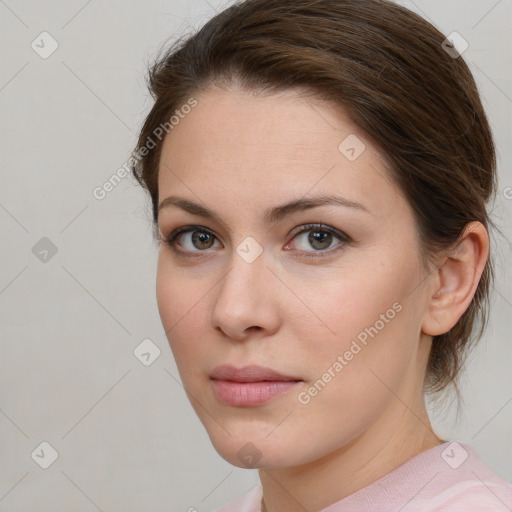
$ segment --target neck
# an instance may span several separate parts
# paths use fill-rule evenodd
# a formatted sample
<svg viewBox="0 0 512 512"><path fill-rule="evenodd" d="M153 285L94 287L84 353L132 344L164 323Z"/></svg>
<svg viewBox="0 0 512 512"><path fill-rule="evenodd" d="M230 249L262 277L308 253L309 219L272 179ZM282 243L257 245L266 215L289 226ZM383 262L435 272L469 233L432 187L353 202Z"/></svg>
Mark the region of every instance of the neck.
<svg viewBox="0 0 512 512"><path fill-rule="evenodd" d="M337 502L377 480L416 455L439 445L441 441L432 430L422 398L420 403L413 409L396 400L385 414L359 437L322 458L300 466L275 469L260 469L259 474L263 490L262 512L315 512Z"/></svg>

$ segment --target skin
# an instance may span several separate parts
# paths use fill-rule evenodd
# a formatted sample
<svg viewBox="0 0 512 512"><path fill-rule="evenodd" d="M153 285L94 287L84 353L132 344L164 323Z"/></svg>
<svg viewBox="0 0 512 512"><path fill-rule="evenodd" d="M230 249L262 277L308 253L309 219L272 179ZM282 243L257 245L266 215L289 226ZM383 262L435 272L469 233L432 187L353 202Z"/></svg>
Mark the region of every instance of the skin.
<svg viewBox="0 0 512 512"><path fill-rule="evenodd" d="M246 468L237 452L248 443L255 452L267 511L317 511L366 486L414 456L442 442L432 430L424 405L423 385L432 336L451 329L471 302L488 254L488 234L482 224L472 222L456 248L437 257L436 264L426 269L421 260L416 226L410 206L390 180L383 156L350 120L327 103L293 90L264 96L231 87L209 89L196 96L198 104L165 138L159 170L159 201L174 195L215 211L219 219L211 219L170 204L159 212L158 226L163 241L179 226L203 226L214 234L205 245L193 245L193 228L174 241L188 256L177 254L169 244L161 242L158 265L157 296L159 311L185 389L217 452L232 464ZM265 366L303 380L295 389L257 407L232 407L219 402L213 394L209 373L220 364ZM306 404L299 402L297 392L310 389L366 327L372 326L397 302L402 309ZM333 193L363 205L366 210L336 205L327 205L296 211L271 224L264 220L265 210L302 198L310 198ZM327 249L308 243L308 236L318 228L296 235L297 228L310 223L336 228L350 238L344 242L327 234ZM347 136L355 134L367 147L355 161L350 161L337 147ZM263 252L250 264L235 251L247 236L255 238Z"/></svg>

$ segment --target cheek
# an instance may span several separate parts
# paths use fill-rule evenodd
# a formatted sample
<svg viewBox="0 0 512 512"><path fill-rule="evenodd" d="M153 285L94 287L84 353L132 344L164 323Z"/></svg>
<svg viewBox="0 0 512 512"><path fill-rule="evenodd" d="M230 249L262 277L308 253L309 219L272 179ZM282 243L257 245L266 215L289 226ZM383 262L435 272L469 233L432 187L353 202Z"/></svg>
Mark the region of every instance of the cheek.
<svg viewBox="0 0 512 512"><path fill-rule="evenodd" d="M173 274L168 266L163 260L162 256L160 256L158 264L156 284L156 295L159 312L164 329L168 335L172 333L172 328L185 313L183 299L176 291L180 283L179 277Z"/></svg>
<svg viewBox="0 0 512 512"><path fill-rule="evenodd" d="M307 382L297 400L301 418L305 421L318 421L333 439L342 431L349 436L374 420L391 401L393 396L389 389L397 389L407 373L414 358L415 348L415 321L410 318L411 308L405 287L400 288L398 275L371 275L366 274L368 285L359 279L344 280L342 285L329 285L320 299L310 294L307 298L325 323L335 334L330 333L327 329L311 329L311 324L303 319L298 320L293 338L302 343L300 362L306 370Z"/></svg>
<svg viewBox="0 0 512 512"><path fill-rule="evenodd" d="M159 256L156 284L156 297L161 321L178 366L188 358L192 360L195 356L196 341L201 339L201 329L197 320L201 305L202 287L200 282L191 283L189 279L185 278L179 270L167 263L165 257Z"/></svg>
<svg viewBox="0 0 512 512"><path fill-rule="evenodd" d="M297 299L287 305L286 318L294 320L290 324L308 335L297 339L315 339L315 350L328 348L331 343L343 345L376 323L381 327L380 315L384 314L386 319L396 316L393 305L404 297L402 280L396 270L377 267L372 269L336 272L331 272L329 277L316 275L314 279L308 280L301 279L294 282L293 286ZM324 343L318 343L323 339Z"/></svg>
<svg viewBox="0 0 512 512"><path fill-rule="evenodd" d="M331 273L331 280L323 276L314 283L302 280L294 283L296 293L311 310L306 310L303 304L295 303L289 305L286 316L290 321L288 325L293 332L294 343L301 346L297 352L301 354L300 363L306 370L310 383L320 379L328 381L330 391L322 392L323 397L317 403L327 406L329 396L333 401L342 401L348 409L369 393L375 397L389 394L377 376L392 387L398 384L411 362L417 349L419 313L416 294L412 292L419 277L416 261L411 257L408 264L394 265L392 259L375 261L370 265L348 266L342 271ZM337 356L343 357L341 364ZM288 346L292 353L294 347Z"/></svg>

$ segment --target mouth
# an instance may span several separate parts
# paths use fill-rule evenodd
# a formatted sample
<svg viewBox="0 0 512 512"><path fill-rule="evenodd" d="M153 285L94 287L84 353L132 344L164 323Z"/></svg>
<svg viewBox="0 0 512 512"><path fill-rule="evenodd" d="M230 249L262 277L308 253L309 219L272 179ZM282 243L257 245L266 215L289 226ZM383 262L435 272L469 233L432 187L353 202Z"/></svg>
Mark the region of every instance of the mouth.
<svg viewBox="0 0 512 512"><path fill-rule="evenodd" d="M248 366L241 368L225 365L215 367L210 376L214 393L217 399L227 405L238 407L250 407L265 404L272 399L289 391L304 380L297 377L286 375L269 368L254 366Z"/></svg>
<svg viewBox="0 0 512 512"><path fill-rule="evenodd" d="M269 368L262 367L254 365L246 366L239 369L233 366L227 365L222 365L215 368L210 375L211 379L244 383L268 381L275 382L282 382L301 381L302 379L295 377L286 375Z"/></svg>

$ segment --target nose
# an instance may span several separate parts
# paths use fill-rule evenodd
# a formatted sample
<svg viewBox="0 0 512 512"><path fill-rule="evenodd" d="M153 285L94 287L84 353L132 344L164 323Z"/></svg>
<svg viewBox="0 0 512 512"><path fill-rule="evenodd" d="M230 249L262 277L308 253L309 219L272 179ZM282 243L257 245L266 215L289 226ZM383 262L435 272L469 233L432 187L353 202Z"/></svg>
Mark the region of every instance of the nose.
<svg viewBox="0 0 512 512"><path fill-rule="evenodd" d="M279 327L281 315L279 304L279 298L276 292L276 278L266 266L263 253L255 261L248 263L237 254L233 254L229 271L221 280L218 287L211 315L211 324L213 328L219 330L227 337L240 341L258 332L262 335L270 335L276 332Z"/></svg>

